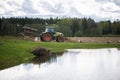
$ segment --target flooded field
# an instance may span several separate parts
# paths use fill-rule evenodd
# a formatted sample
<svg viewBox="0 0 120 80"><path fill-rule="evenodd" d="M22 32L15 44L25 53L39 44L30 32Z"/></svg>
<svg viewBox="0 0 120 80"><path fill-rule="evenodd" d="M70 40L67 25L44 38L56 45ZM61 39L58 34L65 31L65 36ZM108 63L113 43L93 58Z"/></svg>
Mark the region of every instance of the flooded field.
<svg viewBox="0 0 120 80"><path fill-rule="evenodd" d="M2 70L0 70L0 80L120 80L120 50L116 48L110 48L106 49L68 49L64 54L60 56L56 56L54 55L50 58L45 58L39 59L41 58L35 58L28 63L21 64L13 67Z"/></svg>

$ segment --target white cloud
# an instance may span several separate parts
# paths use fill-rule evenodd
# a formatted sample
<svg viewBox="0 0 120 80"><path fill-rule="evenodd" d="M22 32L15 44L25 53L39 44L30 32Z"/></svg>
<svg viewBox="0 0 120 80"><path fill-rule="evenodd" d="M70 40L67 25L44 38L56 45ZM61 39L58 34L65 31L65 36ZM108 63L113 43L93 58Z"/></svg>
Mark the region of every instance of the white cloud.
<svg viewBox="0 0 120 80"><path fill-rule="evenodd" d="M0 8L0 15L4 14L5 12L6 11L2 8Z"/></svg>
<svg viewBox="0 0 120 80"><path fill-rule="evenodd" d="M95 1L94 3L94 0L86 0L88 1L83 0L82 2L82 0L80 1L78 3L78 1L73 5L77 5L74 7L81 13L85 15L88 15L89 16L95 13L96 10L98 10L98 7Z"/></svg>
<svg viewBox="0 0 120 80"><path fill-rule="evenodd" d="M105 17L113 20L117 18L119 18L120 19L118 16L120 16L120 12L118 11L120 11L120 7L119 7L113 3L112 2L108 2L106 3L105 3L100 6L101 10L99 11L101 16L101 17ZM117 11L119 12L116 12Z"/></svg>
<svg viewBox="0 0 120 80"><path fill-rule="evenodd" d="M116 3L119 1L113 0L104 0L106 1L100 0L0 0L0 16L21 16L36 17L34 16L39 17L45 16L49 17L54 16L62 17L60 16L73 17L91 17L95 19L96 19L96 18L100 20L103 19L112 19L110 20L116 19L120 19L119 17L120 15L120 6L117 5L120 3Z"/></svg>

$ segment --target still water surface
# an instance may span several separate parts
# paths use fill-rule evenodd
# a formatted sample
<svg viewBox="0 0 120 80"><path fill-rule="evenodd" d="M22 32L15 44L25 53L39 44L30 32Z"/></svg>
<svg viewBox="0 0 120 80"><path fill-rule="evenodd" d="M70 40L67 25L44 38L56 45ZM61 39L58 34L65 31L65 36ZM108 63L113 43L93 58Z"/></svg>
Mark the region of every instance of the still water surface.
<svg viewBox="0 0 120 80"><path fill-rule="evenodd" d="M38 61L40 59L33 59L30 63L22 64L6 69L0 71L0 80L120 80L120 50L119 50L116 48L112 48L110 49L71 49L66 52L61 56L52 56L48 61L44 62Z"/></svg>

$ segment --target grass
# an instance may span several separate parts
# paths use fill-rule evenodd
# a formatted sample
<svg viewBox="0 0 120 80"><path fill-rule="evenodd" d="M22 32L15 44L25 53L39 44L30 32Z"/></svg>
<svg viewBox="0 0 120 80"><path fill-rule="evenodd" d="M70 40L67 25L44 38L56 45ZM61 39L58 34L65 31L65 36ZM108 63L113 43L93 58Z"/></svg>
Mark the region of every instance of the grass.
<svg viewBox="0 0 120 80"><path fill-rule="evenodd" d="M85 49L90 48L115 48L113 47L118 48L120 48L120 45L118 44L97 44L85 43L69 42L60 43L54 42L35 42L22 40L16 39L1 39L0 42L0 70L5 68L19 64L25 62L29 61L34 57L31 53L31 50L34 49L34 48L39 46L47 48L51 50L51 52L57 53L58 52L62 52L66 49L76 49L87 48Z"/></svg>

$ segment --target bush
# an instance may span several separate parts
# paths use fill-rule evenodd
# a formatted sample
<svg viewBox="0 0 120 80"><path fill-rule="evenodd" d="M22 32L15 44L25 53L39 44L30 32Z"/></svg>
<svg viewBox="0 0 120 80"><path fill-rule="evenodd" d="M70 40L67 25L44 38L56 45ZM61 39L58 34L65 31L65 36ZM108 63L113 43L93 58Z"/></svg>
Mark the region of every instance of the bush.
<svg viewBox="0 0 120 80"><path fill-rule="evenodd" d="M79 32L74 33L74 36L79 37L83 36L83 33L81 31L77 31Z"/></svg>
<svg viewBox="0 0 120 80"><path fill-rule="evenodd" d="M33 55L38 56L49 56L50 54L50 50L47 49L42 47L38 47L33 50L32 51Z"/></svg>

